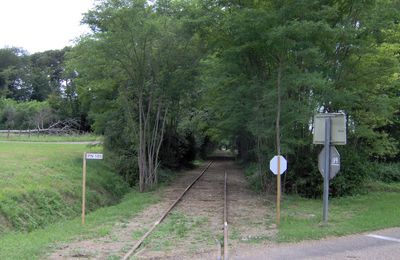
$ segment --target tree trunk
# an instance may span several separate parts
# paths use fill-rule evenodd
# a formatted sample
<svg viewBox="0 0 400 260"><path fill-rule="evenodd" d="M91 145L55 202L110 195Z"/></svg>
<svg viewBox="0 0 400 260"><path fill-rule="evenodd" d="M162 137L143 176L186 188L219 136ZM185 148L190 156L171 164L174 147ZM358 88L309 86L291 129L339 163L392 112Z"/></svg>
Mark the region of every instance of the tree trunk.
<svg viewBox="0 0 400 260"><path fill-rule="evenodd" d="M144 122L143 113L143 97L141 93L139 95L139 100L138 104L139 108L139 148L138 157L139 177L139 191L142 192L144 191L144 184L145 180L144 180L146 175L145 172L145 154L144 149L145 151L144 129L143 120Z"/></svg>
<svg viewBox="0 0 400 260"><path fill-rule="evenodd" d="M276 124L276 145L277 155L280 155L281 153L280 133L280 127L281 107L281 85L282 69L283 63L281 59L279 59L278 67L277 84L277 105Z"/></svg>
<svg viewBox="0 0 400 260"><path fill-rule="evenodd" d="M139 190L142 192L147 189L158 183L158 181L159 153L163 139L166 119L168 109L166 108L162 116L163 104L160 98L157 103L155 111L154 110L153 97L151 93L145 103L143 95L139 95L139 149L138 153L139 179Z"/></svg>

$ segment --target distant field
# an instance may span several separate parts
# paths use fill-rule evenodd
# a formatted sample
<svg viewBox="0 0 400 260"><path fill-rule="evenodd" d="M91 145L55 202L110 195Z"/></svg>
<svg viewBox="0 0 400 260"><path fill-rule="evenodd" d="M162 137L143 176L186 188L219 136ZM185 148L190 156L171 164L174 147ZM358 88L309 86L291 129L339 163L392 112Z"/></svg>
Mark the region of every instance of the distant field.
<svg viewBox="0 0 400 260"><path fill-rule="evenodd" d="M63 219L74 217L80 215L81 199L82 155L84 151L101 151L101 146L90 147L86 145L68 144L45 144L35 143L31 144L21 143L0 143L0 233L16 230L22 230L29 231ZM88 199L88 210L115 203L128 191L128 186L101 161L88 161L87 193Z"/></svg>
<svg viewBox="0 0 400 260"><path fill-rule="evenodd" d="M47 135L41 134L39 135L35 133L36 134L31 134L30 136L26 134L19 134L13 133L9 134L5 133L0 133L0 141L17 141L40 142L71 142L94 141L102 141L102 136L95 135L91 134L73 135L62 135L64 136L56 135Z"/></svg>

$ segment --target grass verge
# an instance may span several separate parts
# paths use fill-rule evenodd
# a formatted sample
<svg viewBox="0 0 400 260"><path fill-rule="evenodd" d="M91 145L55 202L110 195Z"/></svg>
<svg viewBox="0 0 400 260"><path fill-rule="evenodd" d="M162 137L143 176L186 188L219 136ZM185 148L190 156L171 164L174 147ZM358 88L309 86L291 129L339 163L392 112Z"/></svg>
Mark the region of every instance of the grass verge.
<svg viewBox="0 0 400 260"><path fill-rule="evenodd" d="M164 251L171 250L178 244L182 244L184 240L187 244L188 241L196 241L196 244L201 243L205 243L214 242L214 241L208 232L204 232L205 227L208 223L208 219L205 217L194 217L188 216L180 212L172 212L164 222L160 224L158 228L144 241L144 245L151 250L160 251ZM194 233L196 237L191 237Z"/></svg>
<svg viewBox="0 0 400 260"><path fill-rule="evenodd" d="M282 217L277 239L280 242L289 242L310 239L318 239L330 236L339 236L392 227L400 226L400 207L397 205L400 200L400 193L396 192L379 192L375 191L368 194L351 197L336 198L330 199L329 206L329 220L326 226L322 225L322 200L313 200L292 196L286 197L283 203ZM395 185L391 185L393 190ZM379 187L383 186L380 183Z"/></svg>
<svg viewBox="0 0 400 260"><path fill-rule="evenodd" d="M0 235L12 231L31 231L63 219L72 218L80 214L81 201L82 157L84 151L100 152L102 147L89 147L85 145L45 144L35 143L31 144L21 143L0 143ZM91 211L97 208L117 203L129 189L127 184L107 166L104 161L88 161L87 170L87 210Z"/></svg>
<svg viewBox="0 0 400 260"><path fill-rule="evenodd" d="M151 203L154 203L159 199L151 193L141 193L133 191L125 196L119 204L112 206L99 209L87 215L86 221L86 225L82 226L80 217L70 220L65 220L28 233L22 232L16 232L3 235L0 239L0 259L6 260L10 259L42 259L48 252L58 248L61 243L70 241L103 236L107 235L111 230L114 224L128 218L132 217Z"/></svg>

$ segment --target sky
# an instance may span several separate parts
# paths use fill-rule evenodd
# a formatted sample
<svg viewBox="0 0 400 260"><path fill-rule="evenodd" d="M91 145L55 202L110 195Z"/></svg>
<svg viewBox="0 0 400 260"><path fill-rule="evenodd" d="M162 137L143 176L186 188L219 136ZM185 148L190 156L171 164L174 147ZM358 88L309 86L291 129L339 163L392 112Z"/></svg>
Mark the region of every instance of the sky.
<svg viewBox="0 0 400 260"><path fill-rule="evenodd" d="M88 26L80 25L82 14L89 10L93 5L95 0L0 0L0 48L9 47L19 47L27 50L30 54L47 50L58 49L73 45L73 40L85 33L89 32Z"/></svg>

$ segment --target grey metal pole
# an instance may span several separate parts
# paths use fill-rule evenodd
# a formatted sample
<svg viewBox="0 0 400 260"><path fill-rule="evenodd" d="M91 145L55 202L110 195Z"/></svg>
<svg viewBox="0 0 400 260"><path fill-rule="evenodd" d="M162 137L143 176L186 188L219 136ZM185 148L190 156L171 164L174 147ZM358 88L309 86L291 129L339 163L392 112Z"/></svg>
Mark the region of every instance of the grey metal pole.
<svg viewBox="0 0 400 260"><path fill-rule="evenodd" d="M332 118L328 117L325 120L325 140L324 144L325 154L324 175L324 181L323 202L323 223L327 225L328 217L328 210L329 190L330 168L330 150L331 128L331 119Z"/></svg>

